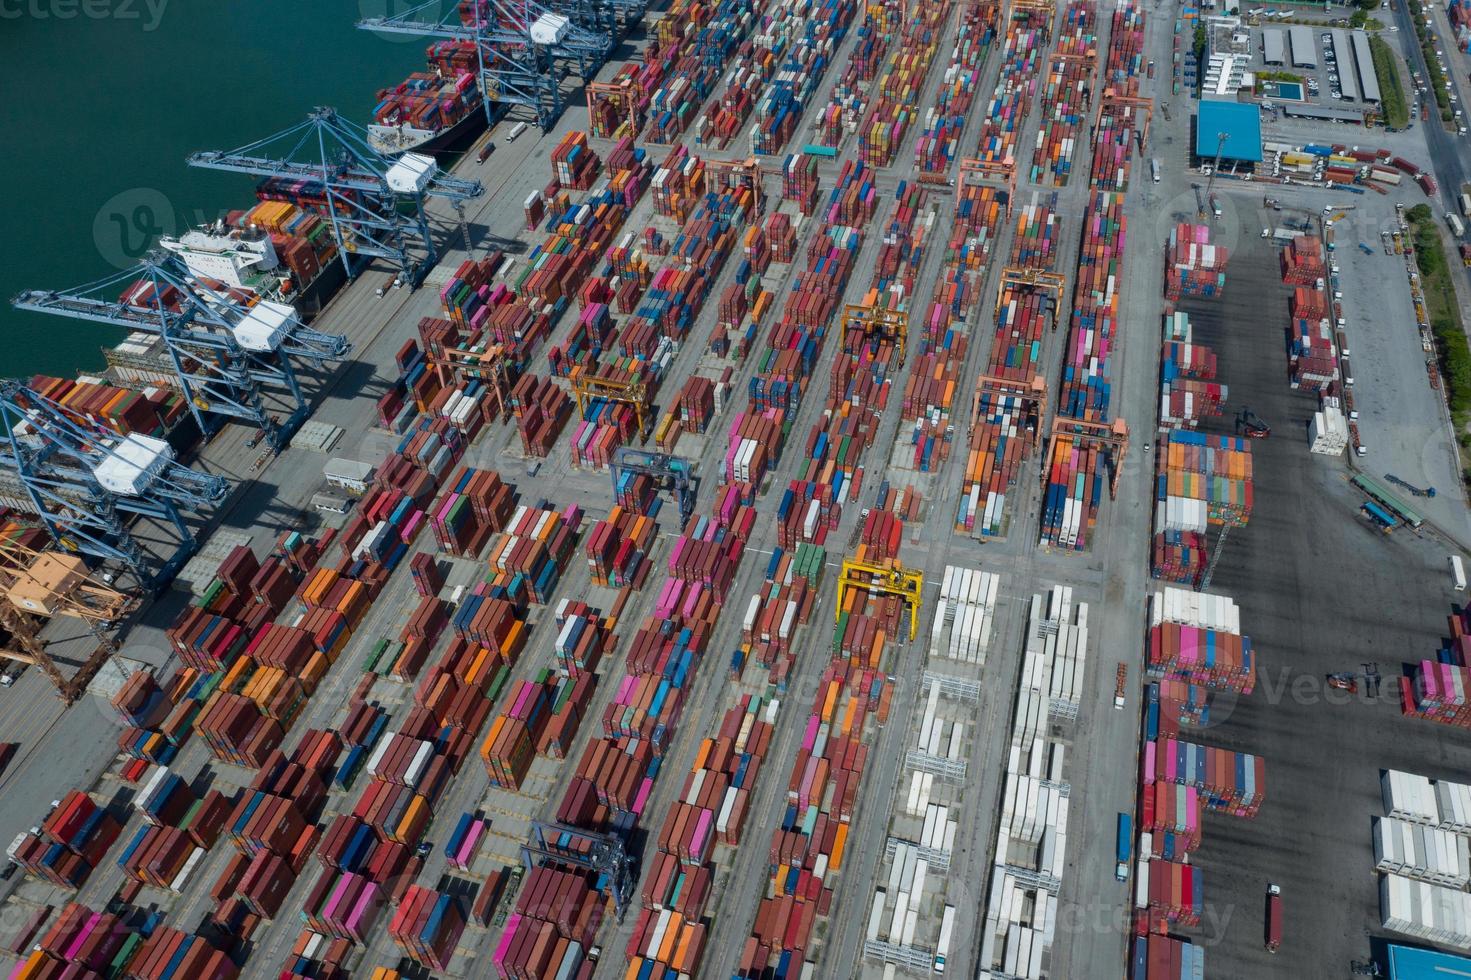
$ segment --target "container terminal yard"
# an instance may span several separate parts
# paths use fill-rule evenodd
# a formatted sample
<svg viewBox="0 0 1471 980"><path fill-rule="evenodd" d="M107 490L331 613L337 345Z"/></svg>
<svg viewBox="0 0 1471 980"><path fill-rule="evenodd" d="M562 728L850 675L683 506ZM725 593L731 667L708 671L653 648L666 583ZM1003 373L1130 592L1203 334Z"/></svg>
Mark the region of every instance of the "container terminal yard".
<svg viewBox="0 0 1471 980"><path fill-rule="evenodd" d="M1463 147L1433 119L1396 132L1181 92L1206 72L1188 53L1197 24L1234 44L1258 26L1158 3L674 1L663 7L460 4L436 22L420 9L358 26L426 37L430 70L381 95L372 130L323 107L294 129L192 154L188 164L240 173L242 207L221 224L167 240L135 271L84 287L39 282L13 305L72 330L107 321L133 330L96 377L14 379L0 384L6 675L0 685L1 948L12 977L899 977L1426 976L1471 965L1470 615L1462 611L1471 524L1412 226L1424 201L1452 258ZM1424 65L1398 2L1393 51Z"/></svg>

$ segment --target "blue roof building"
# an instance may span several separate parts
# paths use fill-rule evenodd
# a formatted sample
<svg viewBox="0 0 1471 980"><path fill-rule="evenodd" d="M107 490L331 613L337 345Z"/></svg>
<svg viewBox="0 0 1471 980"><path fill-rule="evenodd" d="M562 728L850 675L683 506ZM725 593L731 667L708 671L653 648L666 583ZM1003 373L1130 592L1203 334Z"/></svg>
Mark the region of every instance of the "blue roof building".
<svg viewBox="0 0 1471 980"><path fill-rule="evenodd" d="M1441 952L1397 945L1388 945L1389 980L1454 980L1471 976L1471 959Z"/></svg>
<svg viewBox="0 0 1471 980"><path fill-rule="evenodd" d="M1220 134L1225 133L1227 137L1221 153L1221 160L1256 164L1263 159L1260 111L1255 104L1226 101L1201 101L1197 114L1195 136L1195 152L1198 157L1208 160L1215 159Z"/></svg>

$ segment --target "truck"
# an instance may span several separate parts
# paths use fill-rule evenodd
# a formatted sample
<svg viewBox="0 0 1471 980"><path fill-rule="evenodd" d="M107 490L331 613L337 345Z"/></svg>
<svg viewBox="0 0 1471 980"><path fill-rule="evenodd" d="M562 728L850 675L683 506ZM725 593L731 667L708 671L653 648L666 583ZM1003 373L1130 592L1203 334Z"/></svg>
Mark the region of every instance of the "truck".
<svg viewBox="0 0 1471 980"><path fill-rule="evenodd" d="M1458 592L1464 592L1467 587L1467 580L1463 561L1460 555L1451 555L1449 560L1451 569L1453 585L1454 590Z"/></svg>
<svg viewBox="0 0 1471 980"><path fill-rule="evenodd" d="M1132 823L1130 815L1125 812L1119 812L1117 824L1116 857L1116 863L1115 876L1117 881L1123 882L1127 880L1129 863L1132 850Z"/></svg>
<svg viewBox="0 0 1471 980"><path fill-rule="evenodd" d="M1465 226L1459 215L1453 212L1445 212L1445 219L1448 226L1455 237L1460 238L1464 236L1465 232Z"/></svg>
<svg viewBox="0 0 1471 980"><path fill-rule="evenodd" d="M1462 183L1458 196L1458 203L1461 213L1464 217L1471 218L1471 183Z"/></svg>
<svg viewBox="0 0 1471 980"><path fill-rule="evenodd" d="M1150 162L1152 178L1154 183L1159 183L1161 179L1160 164L1158 158L1151 158Z"/></svg>
<svg viewBox="0 0 1471 980"><path fill-rule="evenodd" d="M1471 245L1462 243L1459 247L1460 256L1464 266L1471 267Z"/></svg>
<svg viewBox="0 0 1471 980"><path fill-rule="evenodd" d="M1267 888L1265 918L1265 947L1268 952L1275 953L1279 948L1282 940L1283 914L1281 895L1279 885L1269 883Z"/></svg>
<svg viewBox="0 0 1471 980"><path fill-rule="evenodd" d="M955 907L947 904L943 909L942 920L933 965L933 972L937 974L944 974L949 947L952 938L955 915Z"/></svg>

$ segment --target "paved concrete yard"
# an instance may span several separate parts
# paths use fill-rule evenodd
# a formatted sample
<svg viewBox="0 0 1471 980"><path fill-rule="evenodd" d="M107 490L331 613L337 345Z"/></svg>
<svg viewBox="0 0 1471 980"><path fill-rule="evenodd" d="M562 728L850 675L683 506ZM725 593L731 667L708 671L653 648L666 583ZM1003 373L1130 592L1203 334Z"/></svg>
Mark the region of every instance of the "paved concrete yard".
<svg viewBox="0 0 1471 980"><path fill-rule="evenodd" d="M1369 954L1368 933L1379 937L1377 879L1372 873L1371 818L1380 814L1379 769L1392 766L1433 776L1463 775L1471 764L1471 735L1402 716L1398 706L1397 680L1408 662L1435 654L1452 601L1444 545L1405 531L1386 537L1356 516L1360 496L1347 485L1347 460L1310 455L1298 435L1313 404L1308 396L1291 391L1285 381L1280 317L1262 317L1263 297L1272 309L1286 293L1277 276L1275 248L1258 239L1244 242L1230 263L1226 296L1218 302L1187 304L1199 340L1216 348L1233 405L1249 404L1275 427L1271 438L1253 443L1256 507L1249 526L1231 534L1211 591L1235 597L1259 658L1258 685L1251 697L1216 699L1209 729L1194 736L1205 744L1262 754L1267 764L1267 799L1255 821L1208 814L1196 861L1204 870L1206 914L1192 938L1207 945L1207 978L1346 976L1350 959ZM1377 662L1384 678L1380 697L1351 699L1323 684L1327 672L1358 671L1368 661ZM1261 943L1266 882L1281 884L1286 908L1285 938L1278 954L1266 954ZM1229 432L1229 415L1212 427Z"/></svg>

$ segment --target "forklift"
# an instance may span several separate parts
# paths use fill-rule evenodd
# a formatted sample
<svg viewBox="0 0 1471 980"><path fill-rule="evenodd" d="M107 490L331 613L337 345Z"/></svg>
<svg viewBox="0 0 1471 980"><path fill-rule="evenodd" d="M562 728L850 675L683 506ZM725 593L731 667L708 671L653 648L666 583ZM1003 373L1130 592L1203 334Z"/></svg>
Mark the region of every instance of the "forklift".
<svg viewBox="0 0 1471 980"><path fill-rule="evenodd" d="M1236 432L1252 439L1261 439L1269 437L1271 433L1271 429L1269 425L1248 407L1243 407L1240 413L1236 416L1235 425Z"/></svg>

